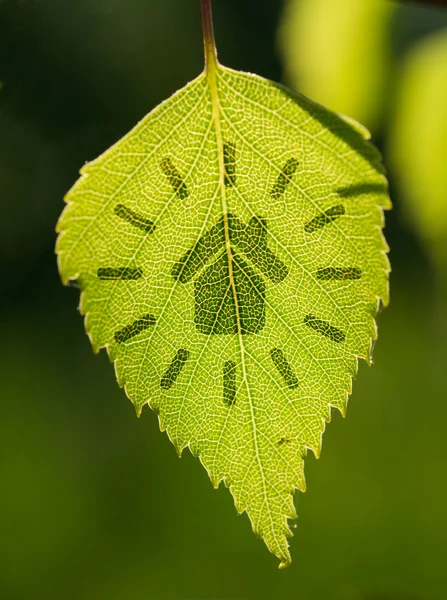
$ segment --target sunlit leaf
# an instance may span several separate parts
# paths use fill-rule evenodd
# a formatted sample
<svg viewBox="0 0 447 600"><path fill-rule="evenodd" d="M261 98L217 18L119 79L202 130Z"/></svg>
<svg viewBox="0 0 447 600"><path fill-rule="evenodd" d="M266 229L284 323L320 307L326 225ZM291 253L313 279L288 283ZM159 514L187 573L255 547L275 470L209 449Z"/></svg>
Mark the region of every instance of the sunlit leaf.
<svg viewBox="0 0 447 600"><path fill-rule="evenodd" d="M86 328L95 350L106 347L115 364L118 380L140 412L146 403L153 409L179 453L187 446L199 457L216 487L222 479L234 496L237 511L247 511L254 528L285 567L290 561L287 538L291 533L286 519L294 517L293 490L304 490L303 460L309 448L318 456L324 427L333 406L344 412L359 357L369 361L379 300L388 301L388 264L382 231L384 209L390 205L379 154L366 140L366 130L273 83L256 76L233 71L215 64L152 112L123 139L82 170L82 176L67 196L67 206L59 222L58 256L62 281L77 280L81 290L81 311L86 317Z"/></svg>
<svg viewBox="0 0 447 600"><path fill-rule="evenodd" d="M408 209L414 228L421 237L439 268L447 269L447 57L447 30L443 30L423 40L410 52L403 67L394 111L393 128L390 137L390 153L398 181L402 191L402 201Z"/></svg>
<svg viewBox="0 0 447 600"><path fill-rule="evenodd" d="M383 113L383 105L389 73L390 55L389 22L395 7L392 2L381 0L287 0L280 35L280 43L284 59L287 77L291 84L319 102L340 113L349 115L373 129L377 128Z"/></svg>

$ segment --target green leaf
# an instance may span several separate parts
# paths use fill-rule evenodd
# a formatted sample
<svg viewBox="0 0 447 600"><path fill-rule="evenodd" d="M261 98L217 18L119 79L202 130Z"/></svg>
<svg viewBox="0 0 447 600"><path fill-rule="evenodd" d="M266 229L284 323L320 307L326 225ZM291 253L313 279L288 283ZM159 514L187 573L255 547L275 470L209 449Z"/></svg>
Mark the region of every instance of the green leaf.
<svg viewBox="0 0 447 600"><path fill-rule="evenodd" d="M380 0L363 0L355 2L351 0L287 0L280 30L280 44L284 60L287 77L291 84L316 100L338 112L352 116L374 130L378 128L382 117L390 71L390 45L389 24L396 7L393 3Z"/></svg>
<svg viewBox="0 0 447 600"><path fill-rule="evenodd" d="M426 246L435 264L447 275L447 110L446 102L447 92L447 29L428 37L418 44L407 56L402 70L394 112L395 112L390 140L390 159L393 163L399 185L402 191L402 201L408 209L408 214L414 227Z"/></svg>
<svg viewBox="0 0 447 600"><path fill-rule="evenodd" d="M308 448L319 456L322 432L334 406L344 413L359 356L369 361L379 300L388 303L388 264L382 231L384 209L390 206L379 154L366 140L368 134L361 126L346 120L272 82L253 75L236 72L211 62L205 72L153 111L124 138L81 171L83 175L67 195L67 206L59 222L58 257L63 283L76 279L81 289L81 309L95 351L105 346L115 365L118 380L140 413L146 403L158 414L161 430L166 430L179 454L187 445L200 459L216 488L221 480L231 489L238 512L246 511L256 532L285 567L290 561L287 538L291 533L286 519L295 517L293 490L305 490L303 463Z"/></svg>

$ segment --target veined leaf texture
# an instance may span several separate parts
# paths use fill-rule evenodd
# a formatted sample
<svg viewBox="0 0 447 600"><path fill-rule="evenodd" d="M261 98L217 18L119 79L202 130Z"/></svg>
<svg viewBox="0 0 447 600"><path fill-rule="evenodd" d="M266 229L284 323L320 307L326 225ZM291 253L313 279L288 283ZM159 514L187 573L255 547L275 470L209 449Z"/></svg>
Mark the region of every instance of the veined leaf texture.
<svg viewBox="0 0 447 600"><path fill-rule="evenodd" d="M216 488L222 480L231 489L238 512L246 511L256 532L285 566L291 563L287 540L291 533L287 520L296 516L293 500L294 489L305 490L304 459L309 448L318 456L323 431L333 406L344 414L359 356L369 362L379 302L387 303L389 265L382 230L384 209L391 207L379 152L369 143L366 129L269 80L225 68L217 62L205 10L205 46L208 66L201 75L146 116L130 133L81 171L81 177L66 196L67 205L59 221L57 251L62 281L78 280L81 290L81 309L94 350L105 347L114 363L118 379L139 413L147 403L158 415L161 429L166 431L180 454L186 446L201 460Z"/></svg>

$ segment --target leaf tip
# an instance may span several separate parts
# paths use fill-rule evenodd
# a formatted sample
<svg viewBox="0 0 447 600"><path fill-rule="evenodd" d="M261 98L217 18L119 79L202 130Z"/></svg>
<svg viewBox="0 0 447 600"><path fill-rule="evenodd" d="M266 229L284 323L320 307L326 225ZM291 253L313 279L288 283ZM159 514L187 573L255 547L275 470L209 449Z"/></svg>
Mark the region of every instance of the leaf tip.
<svg viewBox="0 0 447 600"><path fill-rule="evenodd" d="M291 566L290 565L292 561L289 553L287 555L281 558L281 561L278 567L279 570L283 570L289 566Z"/></svg>

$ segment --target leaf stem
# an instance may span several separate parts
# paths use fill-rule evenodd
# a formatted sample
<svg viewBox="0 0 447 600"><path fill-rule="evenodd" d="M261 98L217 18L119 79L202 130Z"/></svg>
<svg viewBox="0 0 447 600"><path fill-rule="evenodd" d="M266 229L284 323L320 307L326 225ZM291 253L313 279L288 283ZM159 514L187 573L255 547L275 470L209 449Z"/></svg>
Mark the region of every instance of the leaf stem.
<svg viewBox="0 0 447 600"><path fill-rule="evenodd" d="M212 13L211 0L201 0L202 23L203 31L204 48L205 58L205 67L207 71L213 70L217 67L218 61L214 35L214 31Z"/></svg>

